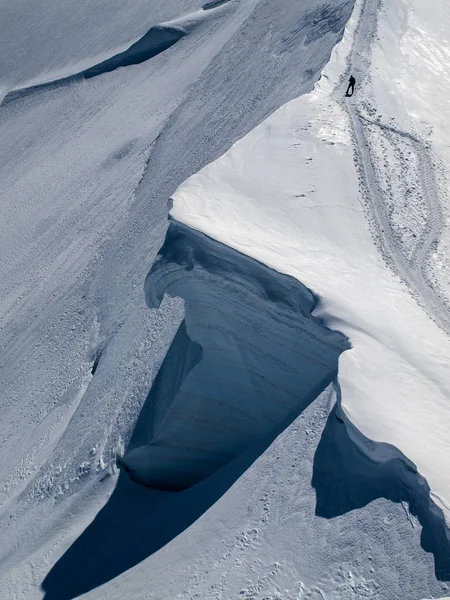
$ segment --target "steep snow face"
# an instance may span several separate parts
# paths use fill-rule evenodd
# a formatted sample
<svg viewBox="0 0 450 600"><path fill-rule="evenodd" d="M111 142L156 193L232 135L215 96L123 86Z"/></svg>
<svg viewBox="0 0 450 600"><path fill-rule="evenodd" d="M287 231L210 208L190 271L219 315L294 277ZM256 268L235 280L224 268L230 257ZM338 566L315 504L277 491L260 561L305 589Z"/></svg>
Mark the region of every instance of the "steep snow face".
<svg viewBox="0 0 450 600"><path fill-rule="evenodd" d="M183 318L182 302L168 298L158 312L145 307L142 284L163 242L167 226L168 197L183 180L225 152L236 141L287 100L311 90L338 39L353 8L352 0L331 0L325 3L245 0L207 6L175 1L124 5L106 21L103 3L59 3L50 11L49 2L13 5L2 23L2 60L9 59L2 74L2 90L10 93L0 108L0 173L2 184L0 325L2 412L0 442L3 459L0 468L0 533L9 542L0 549L4 589L33 594L51 563L92 517L115 485L113 461L126 448L142 405ZM187 32L174 45L138 65L131 65L88 79L80 78L33 89L29 86L78 73L129 48L153 27L165 25ZM31 560L30 577L24 575L27 558Z"/></svg>
<svg viewBox="0 0 450 600"><path fill-rule="evenodd" d="M371 47L378 4L369 1L361 5L361 19L354 38L351 28L345 41L337 49L323 79L310 96L293 101L275 113L221 158L184 183L174 195L173 217L299 280L319 294L321 302L316 313L331 327L348 335L353 349L343 354L338 365L343 413L364 436L349 428L354 439L376 463L389 459L389 447L372 444L369 440L390 443L415 463L431 487L433 499L446 513L450 504L450 442L448 434L450 419L450 376L450 340L442 328L449 330L446 302L431 284L426 269L433 247L432 239L442 230L439 195L430 196L419 229L423 244L416 252L398 233L400 219L392 222L393 210L403 218L405 234L419 207L412 193L409 203L399 202L396 195L389 196L381 185L383 172L391 182L403 181L402 165L386 157L386 165L379 159L365 124L367 107L372 101L369 84L360 86L355 100L344 99L345 85L339 78L348 58L348 71L355 65L371 69ZM415 174L426 191L433 188L432 160L427 156L427 143L395 123L395 147L415 160L411 145L420 144ZM411 124L411 115L393 111L393 120ZM380 23L384 22L386 12L379 12Z"/></svg>
<svg viewBox="0 0 450 600"><path fill-rule="evenodd" d="M165 293L184 299L185 319L166 357L147 401L151 407L140 416L148 420L134 438L122 462L135 480L151 487L166 489L184 489L210 475L256 442L268 436L279 424L301 412L335 377L339 353L349 347L344 337L328 330L310 316L316 302L311 293L294 279L284 276L198 233L178 224L171 224L159 257L146 280L147 303L152 308L159 305ZM146 426L147 436L142 430Z"/></svg>

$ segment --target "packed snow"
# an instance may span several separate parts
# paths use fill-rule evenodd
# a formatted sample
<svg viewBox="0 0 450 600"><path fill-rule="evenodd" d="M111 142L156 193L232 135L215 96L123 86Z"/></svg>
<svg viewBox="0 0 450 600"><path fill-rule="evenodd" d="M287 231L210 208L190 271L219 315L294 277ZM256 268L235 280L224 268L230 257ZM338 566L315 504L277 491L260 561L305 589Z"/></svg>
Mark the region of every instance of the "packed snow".
<svg viewBox="0 0 450 600"><path fill-rule="evenodd" d="M2 419L0 425L0 597L8 600L131 599L337 599L418 600L447 596L450 577L450 464L450 363L448 189L450 79L444 68L450 54L450 8L436 0L325 0L262 0L134 2L20 2L8 7L1 22L0 127L1 220L0 375ZM343 98L350 72L358 79L355 96Z"/></svg>

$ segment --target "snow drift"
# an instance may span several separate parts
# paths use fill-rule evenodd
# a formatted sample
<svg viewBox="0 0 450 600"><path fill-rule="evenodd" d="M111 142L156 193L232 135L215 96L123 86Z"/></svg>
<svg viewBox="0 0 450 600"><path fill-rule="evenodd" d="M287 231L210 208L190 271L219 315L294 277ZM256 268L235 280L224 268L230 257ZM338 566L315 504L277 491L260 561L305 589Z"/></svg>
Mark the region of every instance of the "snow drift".
<svg viewBox="0 0 450 600"><path fill-rule="evenodd" d="M166 233L167 200L184 180L220 155L282 104L312 89L353 8L353 0L253 0L206 3L202 23L165 50L154 38L139 46L154 25L186 29L182 15L200 7L190 0L108 2L108 21L98 4L25 0L1 22L4 46L1 93L82 72L94 65L125 65L127 49L148 61L85 81L83 77L10 96L2 108L1 165L6 218L0 224L2 247L2 443L0 532L8 542L1 550L0 596L37 599L42 581L49 599L61 600L86 592L89 598L267 597L276 598L322 597L394 599L436 597L446 589L436 581L432 557L422 551L415 510L423 527L446 552L445 540L426 513L428 486L407 461L376 461L383 444L368 444L368 438L395 443L401 456L413 460L433 491L448 499L448 344L377 257L360 201L357 178L366 178L371 161L400 183L393 191L394 216L405 234L393 236L392 219L387 222L395 253L407 249L406 265L422 260L434 241L422 223L436 204L418 206L419 197L436 186L413 175L430 164L425 132L402 114L403 107L416 101L425 125L429 115L440 115L433 128L446 132L445 92L439 110L409 90L434 81L417 73L417 41L435 55L445 37L430 35L439 19L446 29L445 4L430 0L412 28L403 0L386 1L377 33L378 0L357 3L367 9L353 39L354 19L315 93L280 110L227 155L177 193L175 218L299 280L294 282L220 247L220 265L210 264L212 241L184 231L182 245L169 240L146 285L152 307L167 293L160 309L146 308L141 287ZM340 355L339 378L345 393L343 409L364 434L345 439L350 429L332 416L326 426L328 399L319 396L267 451L253 440L288 423L335 371L338 353L321 323L308 316L314 303L299 281L324 298L315 310L331 329L346 333L354 348ZM340 77L351 68L374 83L375 96L358 84L363 137L349 127ZM117 479L114 459L125 450L123 461L134 478L154 487L184 490L175 494L134 484L123 471ZM384 86L378 87L385 63L407 56L414 69L385 68ZM371 46L393 40L384 55L371 63ZM282 364L291 368L289 389L278 389ZM231 282L226 265L250 265ZM284 340L274 336L274 320L280 319ZM261 391L264 376L277 392ZM243 344L244 335L257 344L254 352ZM416 204L415 221L402 214ZM328 357L319 367L313 350ZM210 390L213 372L222 388ZM257 463L245 461L247 444ZM367 168L355 171L354 154ZM294 331L286 331L286 319L297 323ZM203 402L205 420L196 419ZM333 513L326 497L337 500ZM407 161L407 176L398 176ZM306 343L312 330L318 338Z"/></svg>
<svg viewBox="0 0 450 600"><path fill-rule="evenodd" d="M181 28L157 26L150 29L139 41L135 43L126 50L92 67L87 69L82 73L86 79L97 76L104 73L112 71L120 67L128 66L141 63L153 57L169 48L186 34Z"/></svg>

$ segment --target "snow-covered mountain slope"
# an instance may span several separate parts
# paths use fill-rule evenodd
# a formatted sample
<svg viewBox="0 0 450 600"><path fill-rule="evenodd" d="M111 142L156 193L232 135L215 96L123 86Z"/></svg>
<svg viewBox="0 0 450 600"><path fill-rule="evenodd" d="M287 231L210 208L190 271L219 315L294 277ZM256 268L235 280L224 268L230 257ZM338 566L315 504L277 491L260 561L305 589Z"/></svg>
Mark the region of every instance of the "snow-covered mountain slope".
<svg viewBox="0 0 450 600"><path fill-rule="evenodd" d="M339 81L346 44L342 43L313 94L289 103L238 143L226 155L186 182L175 194L172 216L298 279L319 294L321 303L317 313L331 327L346 333L354 347L340 358L339 377L344 413L369 440L386 442L401 450L428 480L434 496L444 510L450 509L450 439L447 432L450 422L450 353L448 301L433 282L436 276L429 267L444 224L441 199L433 167L440 157L440 148L417 134L425 124L415 123L413 114L378 107L371 91L371 47L369 34L378 31L373 21L377 4L366 3L348 58L350 71L355 60L361 80L356 98L343 98L345 85ZM383 460L372 443L365 448L377 460ZM378 18L389 20L390 10ZM367 68L364 79L361 64Z"/></svg>
<svg viewBox="0 0 450 600"><path fill-rule="evenodd" d="M340 37L354 2L334 0L327 4L247 0L208 6L173 2L117 9L110 5L25 5L9 9L4 31L2 86L7 95L0 109L2 198L1 241L1 369L2 415L0 438L3 460L0 469L0 528L9 541L1 547L2 596L35 594L49 567L92 518L116 485L114 476L97 483L126 445L149 389L183 317L182 303L168 299L157 312L146 309L142 284L165 236L169 196L182 181L219 155L285 101L310 90ZM132 45L151 28L169 22L186 33L176 44L145 62L88 79L59 80L93 66ZM47 80L55 84L35 87Z"/></svg>
<svg viewBox="0 0 450 600"><path fill-rule="evenodd" d="M335 399L329 390L318 397L254 464L248 468L262 449L257 446L211 478L184 492L164 496L159 501L141 486L120 490L115 511L107 515L108 504L97 519L85 534L69 552L66 569L59 572L61 585L65 578L72 583L92 568L91 581L101 572L113 573L117 562L128 565L130 558L147 549L147 556L163 536L161 529L172 535L199 515L211 499L247 468L233 487L209 510L189 528L159 551L108 583L80 597L88 599L109 598L116 600L125 598L170 600L176 598L226 599L231 598L292 600L402 598L438 598L445 594L446 585L436 581L432 555L424 553L420 547L420 526L408 511L407 502L395 503L378 497L368 504L331 519L315 516L317 493L310 483L315 470L317 447L321 448L325 464L332 466L332 494L330 506L337 497L345 501L348 476L339 482L340 473L333 460L345 440L346 428L330 411ZM106 564L99 561L97 552L108 544L111 550ZM359 498L358 486L366 482L352 476L354 499ZM138 495L139 488L148 494L144 497ZM56 593L49 598L67 598ZM358 456L352 453L353 463Z"/></svg>
<svg viewBox="0 0 450 600"><path fill-rule="evenodd" d="M446 280L446 77L437 93L438 57L447 55L448 9L432 1L426 16L418 1L360 2L317 87L312 91L355 6L353 0L236 0L198 4L178 1L130 4L22 2L1 23L4 45L0 115L2 196L0 317L2 418L0 425L0 535L0 597L59 600L74 598L335 598L420 599L445 595L450 574L450 542L443 515L448 505L449 354ZM351 68L357 77L357 96L343 101L344 82ZM171 195L175 220L164 238ZM338 385L324 389L334 375L339 354ZM422 82L412 96L407 88L414 79Z"/></svg>

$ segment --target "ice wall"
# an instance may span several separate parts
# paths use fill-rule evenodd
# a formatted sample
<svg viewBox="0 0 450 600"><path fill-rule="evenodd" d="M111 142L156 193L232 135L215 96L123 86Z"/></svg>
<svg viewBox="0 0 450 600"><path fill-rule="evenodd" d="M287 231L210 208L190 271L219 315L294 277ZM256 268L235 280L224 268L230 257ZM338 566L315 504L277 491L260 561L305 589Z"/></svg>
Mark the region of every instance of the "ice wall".
<svg viewBox="0 0 450 600"><path fill-rule="evenodd" d="M262 439L284 420L295 418L330 382L336 373L338 356L349 345L345 337L328 329L311 316L316 301L312 293L300 283L228 248L202 234L175 222L169 229L158 259L148 275L145 286L147 305L158 307L165 293L185 300L185 320L181 326L150 393L128 451L121 462L134 479L148 486L164 489L184 489L207 477L257 441Z"/></svg>

